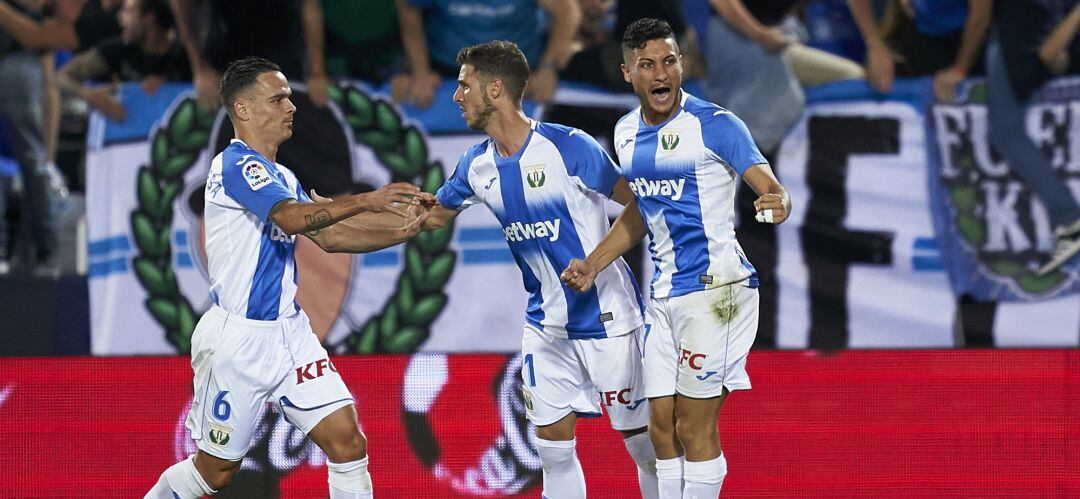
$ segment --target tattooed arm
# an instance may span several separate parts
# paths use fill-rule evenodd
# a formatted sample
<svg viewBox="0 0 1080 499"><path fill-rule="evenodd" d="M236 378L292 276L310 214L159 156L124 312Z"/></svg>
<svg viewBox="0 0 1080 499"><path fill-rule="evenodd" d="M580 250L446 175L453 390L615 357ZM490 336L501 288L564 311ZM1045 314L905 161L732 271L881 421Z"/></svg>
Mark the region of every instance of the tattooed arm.
<svg viewBox="0 0 1080 499"><path fill-rule="evenodd" d="M290 235L305 233L316 233L320 230L340 221L363 212L389 212L405 217L409 217L409 206L418 204L431 194L424 194L413 184L397 183L387 185L373 192L351 195L326 203L299 203L293 199L286 199L275 204L269 214L269 219L283 231Z"/></svg>
<svg viewBox="0 0 1080 499"><path fill-rule="evenodd" d="M404 242L420 232L428 215L428 207L420 205L410 205L405 217L391 212L364 212L351 216L325 228L304 234L326 252L363 253L375 251ZM332 203L331 199L322 197L311 190L311 198L317 204L326 205Z"/></svg>

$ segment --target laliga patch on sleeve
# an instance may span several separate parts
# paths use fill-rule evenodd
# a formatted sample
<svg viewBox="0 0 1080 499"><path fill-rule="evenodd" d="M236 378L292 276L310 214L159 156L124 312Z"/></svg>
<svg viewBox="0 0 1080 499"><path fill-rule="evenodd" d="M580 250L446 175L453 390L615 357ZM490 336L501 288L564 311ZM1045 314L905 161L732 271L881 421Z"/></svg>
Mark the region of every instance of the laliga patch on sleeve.
<svg viewBox="0 0 1080 499"><path fill-rule="evenodd" d="M257 191L262 188L271 183L272 179L268 171L264 165L258 162L253 161L244 165L242 170L245 180L253 191Z"/></svg>

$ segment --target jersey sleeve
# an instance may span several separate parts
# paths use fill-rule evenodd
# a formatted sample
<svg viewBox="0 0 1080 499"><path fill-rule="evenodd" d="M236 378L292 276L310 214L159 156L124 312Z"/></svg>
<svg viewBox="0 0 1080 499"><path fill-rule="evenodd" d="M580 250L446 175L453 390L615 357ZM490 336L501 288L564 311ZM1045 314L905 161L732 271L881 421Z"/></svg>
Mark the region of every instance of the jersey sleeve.
<svg viewBox="0 0 1080 499"><path fill-rule="evenodd" d="M587 189L600 193L607 197L611 197L614 186L620 177L620 171L610 156L596 140L586 133L579 130L573 130L566 141L560 146L560 152L566 164L569 175L578 178Z"/></svg>
<svg viewBox="0 0 1080 499"><path fill-rule="evenodd" d="M469 166L474 156L467 151L461 158L457 167L453 173L439 189L436 194L437 201L444 207L457 210L462 210L480 201L468 180Z"/></svg>
<svg viewBox="0 0 1080 499"><path fill-rule="evenodd" d="M222 181L226 194L246 209L254 214L264 222L268 221L270 210L278 202L288 199L297 199L286 184L271 171L266 164L257 159L249 159L238 164L231 162L222 166Z"/></svg>
<svg viewBox="0 0 1080 499"><path fill-rule="evenodd" d="M741 175L753 165L767 163L767 161L759 151L748 129L741 119L726 110L718 110L703 120L703 137L706 148L714 154L720 160L729 165Z"/></svg>

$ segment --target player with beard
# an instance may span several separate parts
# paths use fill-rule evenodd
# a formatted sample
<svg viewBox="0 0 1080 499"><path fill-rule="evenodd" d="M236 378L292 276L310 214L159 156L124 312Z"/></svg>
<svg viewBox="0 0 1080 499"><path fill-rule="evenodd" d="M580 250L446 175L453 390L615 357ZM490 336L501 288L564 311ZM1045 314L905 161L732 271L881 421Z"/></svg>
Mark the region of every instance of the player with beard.
<svg viewBox="0 0 1080 499"><path fill-rule="evenodd" d="M532 121L522 113L521 101L529 75L527 60L515 44L502 40L464 48L458 53L459 85L454 97L469 127L490 137L466 151L453 174L439 190L424 229L446 226L463 209L483 202L498 219L529 296L523 335L523 389L527 418L536 425L537 449L543 465L543 495L553 499L585 498L585 479L575 451L575 425L579 416L598 416L605 405L612 427L622 433L627 450L638 467L639 484L644 498L657 498L655 454L646 431L648 411L643 392L639 344L643 323L640 293L632 275L622 258L598 276L595 288L585 294L573 292L560 281L559 272L574 258L583 258L603 237L609 226L603 199L610 198L625 205L633 196L606 152L592 137L582 131L555 124Z"/></svg>
<svg viewBox="0 0 1080 499"><path fill-rule="evenodd" d="M751 388L744 364L757 331L758 312L757 276L736 240L733 225L736 182L739 176L760 196L754 202L761 223L782 223L791 211L790 198L759 151L742 121L725 109L691 96L682 89L681 55L670 25L658 19L639 19L627 27L623 37L623 75L632 86L641 106L617 122L614 137L622 172L635 195L602 242L583 260L574 260L562 274L564 281L579 291L588 292L609 265L649 234L654 270L649 311L650 332L644 347L645 382L651 410L649 430L655 447L661 498L717 498L728 467L721 451L717 426L720 410L730 391Z"/></svg>

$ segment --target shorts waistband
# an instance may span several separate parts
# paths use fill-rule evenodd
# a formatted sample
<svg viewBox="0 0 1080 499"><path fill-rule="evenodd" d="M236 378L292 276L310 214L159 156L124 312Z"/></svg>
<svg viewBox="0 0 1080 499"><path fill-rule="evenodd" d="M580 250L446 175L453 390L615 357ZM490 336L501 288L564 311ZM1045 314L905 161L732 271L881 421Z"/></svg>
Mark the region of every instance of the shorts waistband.
<svg viewBox="0 0 1080 499"><path fill-rule="evenodd" d="M301 320L305 317L302 311L287 317L280 317L274 320L260 320L250 319L239 314L231 313L217 305L213 305L205 314L230 322L241 324L250 328L278 331L282 325Z"/></svg>

